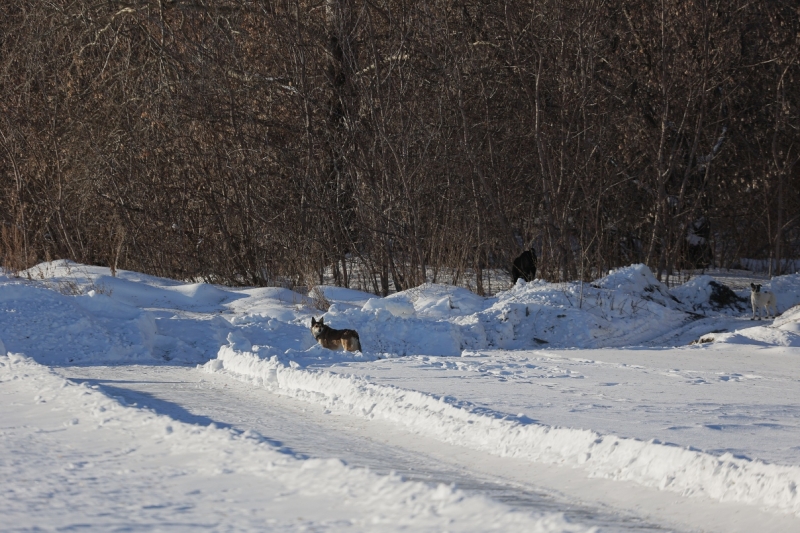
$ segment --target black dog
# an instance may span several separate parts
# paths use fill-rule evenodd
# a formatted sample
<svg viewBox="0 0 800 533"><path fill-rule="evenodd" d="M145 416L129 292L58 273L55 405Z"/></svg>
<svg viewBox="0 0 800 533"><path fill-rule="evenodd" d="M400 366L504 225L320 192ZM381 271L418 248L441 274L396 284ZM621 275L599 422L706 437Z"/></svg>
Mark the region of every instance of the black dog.
<svg viewBox="0 0 800 533"><path fill-rule="evenodd" d="M534 248L525 251L513 260L512 275L512 283L516 284L517 280L521 278L528 282L534 280L536 273L537 257Z"/></svg>

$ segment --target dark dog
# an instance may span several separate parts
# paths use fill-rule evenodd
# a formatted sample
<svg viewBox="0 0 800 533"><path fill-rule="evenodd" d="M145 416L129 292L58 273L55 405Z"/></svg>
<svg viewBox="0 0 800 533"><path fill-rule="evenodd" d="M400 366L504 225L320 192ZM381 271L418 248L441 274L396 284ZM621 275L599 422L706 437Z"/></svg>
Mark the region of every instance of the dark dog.
<svg viewBox="0 0 800 533"><path fill-rule="evenodd" d="M512 283L516 284L517 280L521 278L528 282L535 280L537 261L536 253L533 248L530 249L525 251L520 255L514 259L512 269Z"/></svg>
<svg viewBox="0 0 800 533"><path fill-rule="evenodd" d="M325 348L333 350L337 350L341 347L348 351L360 351L361 347L358 333L354 330L348 329L339 330L331 328L323 323L323 317L317 322L312 316L311 329L312 334L319 344Z"/></svg>

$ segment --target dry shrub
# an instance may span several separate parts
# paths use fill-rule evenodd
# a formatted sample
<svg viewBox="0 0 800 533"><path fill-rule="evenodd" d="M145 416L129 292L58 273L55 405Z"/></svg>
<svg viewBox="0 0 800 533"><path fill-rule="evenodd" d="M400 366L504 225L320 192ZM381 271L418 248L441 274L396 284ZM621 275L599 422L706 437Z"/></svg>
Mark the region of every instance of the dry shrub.
<svg viewBox="0 0 800 533"><path fill-rule="evenodd" d="M800 91L791 89L800 77L800 24L794 2L649 2L569 2L562 0L503 2L344 2L252 2L158 2L104 2L4 0L0 5L0 219L5 229L1 263L14 272L51 257L163 276L227 284L269 286L284 278L301 279L306 269L329 272L336 285L368 287L380 294L445 280L444 272L475 272L471 286L482 293L487 269L509 269L522 244L534 242L539 258L537 276L553 281L567 281L627 264L646 262L660 278L695 262L685 241L698 221L708 221L705 238L716 263L727 264L742 257L780 260L800 255L800 178L797 162L800 133ZM468 284L457 274L452 283Z"/></svg>
<svg viewBox="0 0 800 533"><path fill-rule="evenodd" d="M331 305L330 301L326 297L323 290L318 286L316 286L311 289L310 293L311 299L311 305L315 308L322 311L328 311Z"/></svg>
<svg viewBox="0 0 800 533"><path fill-rule="evenodd" d="M20 272L28 268L35 262L35 258L31 252L27 249L24 236L16 225L3 226L0 230L0 265L5 271L18 278Z"/></svg>

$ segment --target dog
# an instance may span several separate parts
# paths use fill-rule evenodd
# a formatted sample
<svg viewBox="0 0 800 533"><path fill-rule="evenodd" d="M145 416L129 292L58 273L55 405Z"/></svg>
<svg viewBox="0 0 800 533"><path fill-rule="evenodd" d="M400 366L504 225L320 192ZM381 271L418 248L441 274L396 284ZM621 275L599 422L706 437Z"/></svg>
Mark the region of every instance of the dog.
<svg viewBox="0 0 800 533"><path fill-rule="evenodd" d="M773 308L772 317L774 319L777 313L776 297L774 293L767 291L761 291L761 285L751 283L751 302L753 313L751 320L755 320L757 311L758 311L758 320L761 320L761 308L763 307L766 315L770 316L770 308Z"/></svg>
<svg viewBox="0 0 800 533"><path fill-rule="evenodd" d="M537 261L536 253L533 248L525 251L514 259L512 267L512 283L515 284L520 277L527 282L535 280Z"/></svg>
<svg viewBox="0 0 800 533"><path fill-rule="evenodd" d="M358 334L355 330L347 329L340 330L332 328L324 324L322 316L317 322L313 316L310 327L311 333L322 347L332 350L337 350L341 347L350 352L357 351L361 351L360 339Z"/></svg>

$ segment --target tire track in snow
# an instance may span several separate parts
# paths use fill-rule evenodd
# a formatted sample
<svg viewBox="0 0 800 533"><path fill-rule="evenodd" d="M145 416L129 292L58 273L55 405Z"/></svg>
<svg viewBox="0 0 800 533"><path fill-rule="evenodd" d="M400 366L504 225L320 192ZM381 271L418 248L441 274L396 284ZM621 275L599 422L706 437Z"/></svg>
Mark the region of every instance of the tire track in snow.
<svg viewBox="0 0 800 533"><path fill-rule="evenodd" d="M627 533L668 531L664 528L646 522L633 515L584 506L501 478L493 478L448 464L392 444L386 439L371 437L360 432L358 426L365 426L365 421L346 416L334 415L322 408L291 398L275 395L224 375L200 373L193 368L174 366L121 365L61 367L54 370L68 379L100 386L105 392L129 404L148 408L181 421L201 425L214 424L243 431L255 431L283 450L300 457L337 457L352 466L364 467L381 474L395 472L410 480L430 483L454 484L466 493L482 495L516 508L537 512L562 512L569 520L589 526L598 526L602 532L623 532Z"/></svg>

